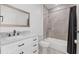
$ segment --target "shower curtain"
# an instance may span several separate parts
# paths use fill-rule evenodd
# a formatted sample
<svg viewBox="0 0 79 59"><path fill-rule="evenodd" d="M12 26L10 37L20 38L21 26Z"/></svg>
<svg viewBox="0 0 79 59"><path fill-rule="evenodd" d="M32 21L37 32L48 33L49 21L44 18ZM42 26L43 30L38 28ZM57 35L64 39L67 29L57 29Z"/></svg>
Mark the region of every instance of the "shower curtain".
<svg viewBox="0 0 79 59"><path fill-rule="evenodd" d="M67 52L70 54L76 54L76 46L77 46L75 42L75 41L77 38L77 25L76 12L76 6L74 6L70 8L69 23L68 33L68 37L67 48Z"/></svg>

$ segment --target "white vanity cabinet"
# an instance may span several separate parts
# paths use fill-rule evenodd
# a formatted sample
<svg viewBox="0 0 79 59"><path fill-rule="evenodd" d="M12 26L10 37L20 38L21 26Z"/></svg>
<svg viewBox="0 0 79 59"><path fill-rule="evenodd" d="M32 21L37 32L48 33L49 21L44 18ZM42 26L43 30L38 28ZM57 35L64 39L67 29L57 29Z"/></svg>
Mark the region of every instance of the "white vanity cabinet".
<svg viewBox="0 0 79 59"><path fill-rule="evenodd" d="M5 45L1 46L1 54L34 54L32 53L37 54L38 52L38 38L36 37L33 37L29 38L24 38L19 41Z"/></svg>

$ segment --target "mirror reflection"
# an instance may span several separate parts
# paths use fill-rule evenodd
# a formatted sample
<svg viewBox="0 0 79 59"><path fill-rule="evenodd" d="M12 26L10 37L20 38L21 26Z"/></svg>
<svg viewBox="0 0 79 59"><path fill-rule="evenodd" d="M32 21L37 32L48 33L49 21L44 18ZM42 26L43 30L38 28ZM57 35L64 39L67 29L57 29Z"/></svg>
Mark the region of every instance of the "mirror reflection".
<svg viewBox="0 0 79 59"><path fill-rule="evenodd" d="M10 5L9 5L4 4L0 5L0 20L1 26L15 26L28 27L29 25L29 23L30 13L23 10L17 8Z"/></svg>

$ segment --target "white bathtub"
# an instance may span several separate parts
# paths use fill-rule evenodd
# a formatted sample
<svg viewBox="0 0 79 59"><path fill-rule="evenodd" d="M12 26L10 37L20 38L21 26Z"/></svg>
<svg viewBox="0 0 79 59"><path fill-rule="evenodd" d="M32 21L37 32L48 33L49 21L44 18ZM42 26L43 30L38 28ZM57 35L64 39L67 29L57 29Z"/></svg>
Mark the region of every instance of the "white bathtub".
<svg viewBox="0 0 79 59"><path fill-rule="evenodd" d="M66 54L67 52L67 41L54 38L47 38L42 41L45 42L49 44L47 53L52 54Z"/></svg>

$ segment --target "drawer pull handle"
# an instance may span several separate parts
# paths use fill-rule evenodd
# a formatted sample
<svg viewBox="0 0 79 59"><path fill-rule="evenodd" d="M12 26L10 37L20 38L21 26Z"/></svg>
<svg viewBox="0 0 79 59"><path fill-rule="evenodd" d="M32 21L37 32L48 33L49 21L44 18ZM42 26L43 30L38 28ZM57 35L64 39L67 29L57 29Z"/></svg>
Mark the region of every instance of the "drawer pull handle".
<svg viewBox="0 0 79 59"><path fill-rule="evenodd" d="M32 40L34 41L38 40L36 39Z"/></svg>
<svg viewBox="0 0 79 59"><path fill-rule="evenodd" d="M32 52L35 53L38 51L36 50L34 51Z"/></svg>
<svg viewBox="0 0 79 59"><path fill-rule="evenodd" d="M34 44L33 47L37 46L37 44Z"/></svg>
<svg viewBox="0 0 79 59"><path fill-rule="evenodd" d="M24 43L20 45L17 46L20 47L24 45Z"/></svg>

